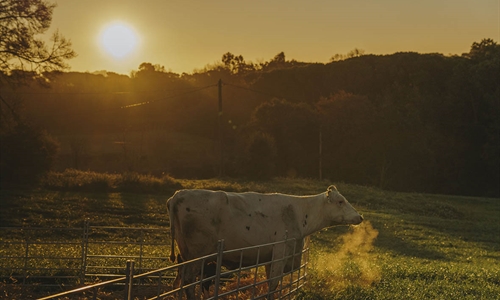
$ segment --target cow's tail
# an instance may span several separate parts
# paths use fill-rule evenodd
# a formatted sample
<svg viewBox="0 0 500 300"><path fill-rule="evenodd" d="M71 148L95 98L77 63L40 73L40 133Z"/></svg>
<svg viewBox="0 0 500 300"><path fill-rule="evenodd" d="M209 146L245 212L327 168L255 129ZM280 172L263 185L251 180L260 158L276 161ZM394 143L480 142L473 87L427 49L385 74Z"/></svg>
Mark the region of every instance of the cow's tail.
<svg viewBox="0 0 500 300"><path fill-rule="evenodd" d="M175 232L174 228L174 224L172 221L170 225L171 229L171 249L170 260L171 262L175 262L176 257L175 254L175 236L174 232Z"/></svg>
<svg viewBox="0 0 500 300"><path fill-rule="evenodd" d="M171 249L170 260L171 262L175 262L176 257L175 254L175 222L172 217L172 213L170 210L170 203L173 198L172 196L167 202L167 207L169 211L170 226L171 236Z"/></svg>

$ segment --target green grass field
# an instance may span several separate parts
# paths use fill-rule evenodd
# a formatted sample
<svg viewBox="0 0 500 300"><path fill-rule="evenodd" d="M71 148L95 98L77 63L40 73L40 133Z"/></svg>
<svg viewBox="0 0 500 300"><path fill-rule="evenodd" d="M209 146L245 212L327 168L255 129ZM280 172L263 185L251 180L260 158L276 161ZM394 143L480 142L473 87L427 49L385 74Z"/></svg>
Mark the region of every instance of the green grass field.
<svg viewBox="0 0 500 300"><path fill-rule="evenodd" d="M500 299L500 199L390 192L372 188L338 183L337 188L365 218L366 222L356 227L335 227L316 233L311 240L311 252L308 283L301 293L301 299ZM38 190L28 191L16 189L1 191L0 206L0 218L1 226L79 227L88 217L94 225L161 227L169 226L165 203L175 189L162 188L153 194L123 192L110 184L105 192L90 192L91 187L84 192L74 192L66 185L58 183ZM251 182L231 180L178 180L175 184L180 184L185 188L203 188L239 191L279 192L293 194L315 194L325 191L330 182L299 179L275 179L267 182Z"/></svg>

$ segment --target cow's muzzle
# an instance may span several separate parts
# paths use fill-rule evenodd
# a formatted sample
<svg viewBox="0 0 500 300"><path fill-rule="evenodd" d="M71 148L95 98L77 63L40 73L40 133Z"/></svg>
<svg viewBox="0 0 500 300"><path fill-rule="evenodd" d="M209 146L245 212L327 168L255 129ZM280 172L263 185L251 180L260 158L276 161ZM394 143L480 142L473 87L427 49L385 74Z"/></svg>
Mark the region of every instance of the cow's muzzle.
<svg viewBox="0 0 500 300"><path fill-rule="evenodd" d="M362 215L359 215L359 216L358 220L354 222L354 225L357 225L363 222L364 219Z"/></svg>

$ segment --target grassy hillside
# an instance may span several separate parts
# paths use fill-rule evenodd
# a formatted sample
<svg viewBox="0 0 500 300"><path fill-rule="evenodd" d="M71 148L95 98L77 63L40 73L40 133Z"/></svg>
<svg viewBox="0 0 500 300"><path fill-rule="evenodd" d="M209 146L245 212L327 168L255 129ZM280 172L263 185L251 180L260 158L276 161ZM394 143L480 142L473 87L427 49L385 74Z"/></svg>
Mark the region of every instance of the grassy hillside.
<svg viewBox="0 0 500 300"><path fill-rule="evenodd" d="M500 291L500 199L388 192L372 188L338 183L337 188L365 218L366 222L356 227L337 227L322 231L314 235L311 240L312 249L308 284L301 295L302 299L498 299ZM106 193L59 191L43 189L33 191L13 190L2 190L0 196L0 226L80 226L86 217L95 225L161 227L169 225L165 202L174 190L163 189L152 194L123 192L115 188ZM294 194L311 194L323 192L330 183L310 180L275 179L267 182L251 182L227 180L177 180L185 188L204 188L240 191L280 192Z"/></svg>

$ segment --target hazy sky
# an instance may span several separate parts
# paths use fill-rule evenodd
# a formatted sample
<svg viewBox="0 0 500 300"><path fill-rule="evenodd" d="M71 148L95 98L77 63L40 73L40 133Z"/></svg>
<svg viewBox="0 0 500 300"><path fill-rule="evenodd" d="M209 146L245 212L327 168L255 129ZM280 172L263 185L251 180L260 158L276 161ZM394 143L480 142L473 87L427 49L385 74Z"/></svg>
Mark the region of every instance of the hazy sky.
<svg viewBox="0 0 500 300"><path fill-rule="evenodd" d="M291 0L255 0L249 1L227 0L58 0L49 34L58 29L62 35L71 40L78 57L69 61L72 71L89 71L104 70L128 74L143 62L163 65L166 69L177 73L190 72L220 60L223 54L227 52L243 56L245 60L254 62L267 61L283 50L287 59L309 62L327 62L336 53L344 54L355 48L363 49L368 54L390 54L400 51L413 51L423 53L436 52L446 54L461 54L469 51L471 44L484 38L491 38L500 43L500 0L316 0L305 1ZM106 26L118 21L131 27L137 39L137 45L128 55L118 58L105 50L100 37Z"/></svg>

